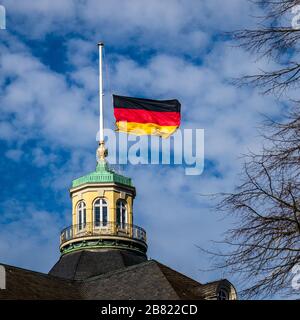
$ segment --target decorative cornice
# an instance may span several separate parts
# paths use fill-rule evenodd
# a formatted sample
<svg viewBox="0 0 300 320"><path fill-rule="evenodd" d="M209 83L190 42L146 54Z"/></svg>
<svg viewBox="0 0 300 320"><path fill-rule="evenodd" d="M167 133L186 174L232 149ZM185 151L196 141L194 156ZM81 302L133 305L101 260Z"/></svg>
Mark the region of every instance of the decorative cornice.
<svg viewBox="0 0 300 320"><path fill-rule="evenodd" d="M147 244L140 241L136 241L132 239L126 238L119 238L115 237L115 238L104 237L101 239L92 238L88 239L77 239L74 241L70 241L64 244L60 247L61 255L69 253L80 250L93 249L122 249L135 252L142 254L146 256L147 248Z"/></svg>
<svg viewBox="0 0 300 320"><path fill-rule="evenodd" d="M126 177L121 175L110 169L108 163L104 161L99 161L96 168L96 171L90 173L77 179L73 180L72 184L72 188L75 188L79 186L84 184L95 183L112 183L121 184L126 186L133 187L132 181L131 178Z"/></svg>

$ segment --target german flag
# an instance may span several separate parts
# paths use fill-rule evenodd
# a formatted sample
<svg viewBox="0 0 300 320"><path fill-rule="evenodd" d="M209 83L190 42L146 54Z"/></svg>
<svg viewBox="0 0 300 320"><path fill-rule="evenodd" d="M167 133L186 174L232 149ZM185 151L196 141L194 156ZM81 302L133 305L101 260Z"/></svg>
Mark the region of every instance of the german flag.
<svg viewBox="0 0 300 320"><path fill-rule="evenodd" d="M157 135L166 138L173 134L179 126L181 117L180 113L181 105L178 100L154 100L121 96L113 95L114 117L115 115L116 121L117 131L138 135Z"/></svg>

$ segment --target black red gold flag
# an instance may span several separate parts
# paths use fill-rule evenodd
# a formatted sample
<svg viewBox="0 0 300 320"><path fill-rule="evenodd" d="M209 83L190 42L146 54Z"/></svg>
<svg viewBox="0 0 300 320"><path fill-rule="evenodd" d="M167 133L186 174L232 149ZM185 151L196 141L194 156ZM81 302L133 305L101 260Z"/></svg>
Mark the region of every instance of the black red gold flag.
<svg viewBox="0 0 300 320"><path fill-rule="evenodd" d="M173 100L155 100L139 98L128 97L113 95L114 114L116 119L117 131L138 135L158 135L166 138L173 134L180 125L181 115L180 113L181 109L181 105L179 101L175 99Z"/></svg>

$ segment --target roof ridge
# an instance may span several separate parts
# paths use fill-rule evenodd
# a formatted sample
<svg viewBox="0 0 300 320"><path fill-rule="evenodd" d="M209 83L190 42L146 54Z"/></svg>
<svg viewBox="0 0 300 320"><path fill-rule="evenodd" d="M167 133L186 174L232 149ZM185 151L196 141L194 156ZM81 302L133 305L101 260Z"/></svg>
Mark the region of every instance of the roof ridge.
<svg viewBox="0 0 300 320"><path fill-rule="evenodd" d="M230 283L230 281L224 278L221 278L221 279L208 282L203 284L204 285L210 285L215 283L219 283L225 281Z"/></svg>
<svg viewBox="0 0 300 320"><path fill-rule="evenodd" d="M130 266L129 266L116 270L97 275L80 281L83 281L81 282L93 281L100 278L105 278L119 273L126 272L129 270L131 270L137 268L141 266L155 262L154 260L148 260L144 262L143 262Z"/></svg>
<svg viewBox="0 0 300 320"><path fill-rule="evenodd" d="M51 275L51 274L38 271L28 269L11 265L3 263L0 263L0 265L6 267L19 270L22 271L28 272L30 273L34 273L47 278L53 278L55 279L64 281L69 282L73 282L73 280L68 279L55 276Z"/></svg>
<svg viewBox="0 0 300 320"><path fill-rule="evenodd" d="M203 285L199 282L187 276L182 273L175 270L157 261L156 262L158 267L171 287L172 287L175 292L180 299L187 299L187 296L191 297L188 299L199 299L200 297L194 293L196 292L194 292L196 288L202 288Z"/></svg>
<svg viewBox="0 0 300 320"><path fill-rule="evenodd" d="M73 277L72 279L73 281L77 280L75 279L77 272L78 267L80 262L82 258L82 256L85 251L86 250L82 250L80 253L79 257L76 264Z"/></svg>
<svg viewBox="0 0 300 320"><path fill-rule="evenodd" d="M180 272L175 270L168 266L164 264L159 262L160 261L152 260L155 261L159 266L159 267L161 266L174 272L178 274L183 277L188 279L191 280L199 285L203 285L203 284L196 280ZM164 272L163 269L162 272Z"/></svg>
<svg viewBox="0 0 300 320"><path fill-rule="evenodd" d="M125 260L123 252L124 251L120 251L120 253L123 265L126 267Z"/></svg>

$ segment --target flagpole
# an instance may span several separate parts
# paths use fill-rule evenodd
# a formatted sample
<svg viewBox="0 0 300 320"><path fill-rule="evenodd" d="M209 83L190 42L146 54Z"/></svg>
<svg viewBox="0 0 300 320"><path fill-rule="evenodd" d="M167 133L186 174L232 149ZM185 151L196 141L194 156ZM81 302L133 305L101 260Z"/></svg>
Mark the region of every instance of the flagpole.
<svg viewBox="0 0 300 320"><path fill-rule="evenodd" d="M98 42L99 54L99 105L100 109L99 116L99 143L104 142L104 137L103 118L103 69L102 64L103 66L102 57L102 52L104 45L101 41L99 44Z"/></svg>
<svg viewBox="0 0 300 320"><path fill-rule="evenodd" d="M107 156L107 150L105 149L104 140L104 135L103 106L103 95L104 97L103 90L103 62L102 53L104 45L104 43L100 42L99 44L98 42L99 54L99 146L97 151L97 155L98 161L105 161L105 157Z"/></svg>

